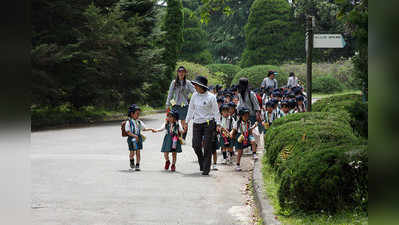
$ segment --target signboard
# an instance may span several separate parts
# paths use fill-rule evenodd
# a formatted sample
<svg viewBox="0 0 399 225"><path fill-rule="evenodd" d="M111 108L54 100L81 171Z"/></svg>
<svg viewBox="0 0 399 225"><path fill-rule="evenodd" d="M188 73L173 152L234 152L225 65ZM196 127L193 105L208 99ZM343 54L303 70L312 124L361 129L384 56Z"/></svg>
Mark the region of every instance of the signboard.
<svg viewBox="0 0 399 225"><path fill-rule="evenodd" d="M344 48L346 45L346 43L342 35L340 34L314 34L314 37L313 48ZM307 37L306 36L306 41L305 46L307 52L308 47Z"/></svg>
<svg viewBox="0 0 399 225"><path fill-rule="evenodd" d="M344 48L346 44L342 35L340 34L315 34L314 37L314 48Z"/></svg>

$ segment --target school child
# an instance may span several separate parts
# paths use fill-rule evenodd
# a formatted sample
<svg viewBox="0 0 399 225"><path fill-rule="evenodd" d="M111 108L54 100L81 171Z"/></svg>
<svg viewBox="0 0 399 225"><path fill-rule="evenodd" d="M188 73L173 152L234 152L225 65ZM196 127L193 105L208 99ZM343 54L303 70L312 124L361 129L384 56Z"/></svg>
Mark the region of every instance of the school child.
<svg viewBox="0 0 399 225"><path fill-rule="evenodd" d="M182 152L181 143L181 139L180 137L183 131L179 129L179 124L178 122L179 114L177 110L171 110L168 114L166 122L162 128L158 129L153 129L154 134L155 133L159 132L166 131L161 150L164 153L165 163L164 169L167 170L169 169L170 163L169 157L169 153L172 153L172 163L171 170L173 173L176 169L177 153L181 153Z"/></svg>
<svg viewBox="0 0 399 225"><path fill-rule="evenodd" d="M224 103L228 103L227 104L232 101L232 94L230 92L226 91L224 94Z"/></svg>
<svg viewBox="0 0 399 225"><path fill-rule="evenodd" d="M230 102L229 104L228 102L229 109L229 113L232 118L236 121L237 121L237 116L238 118L237 114L236 105L234 102Z"/></svg>
<svg viewBox="0 0 399 225"><path fill-rule="evenodd" d="M242 107L240 108L239 109L239 119L234 127L233 134L234 136L236 133L236 150L238 153L237 158L236 171L241 171L240 164L241 158L243 153L243 149L252 146L252 149L256 149L256 145L254 136L252 134L252 130L255 129L258 124L256 122L252 125L250 120L249 119L250 110L246 107ZM255 152L252 154L256 154Z"/></svg>
<svg viewBox="0 0 399 225"><path fill-rule="evenodd" d="M219 138L219 141L222 152L223 158L223 164L232 163L231 159L233 151L233 143L234 145L233 136L233 127L236 122L230 114L229 112L230 108L228 104L222 104L221 109L220 107L221 117L221 127L222 131ZM229 155L227 153L228 151Z"/></svg>
<svg viewBox="0 0 399 225"><path fill-rule="evenodd" d="M219 109L220 107L224 102L224 97L223 96L219 96L218 98L217 96L217 102Z"/></svg>
<svg viewBox="0 0 399 225"><path fill-rule="evenodd" d="M295 99L290 99L289 101L288 99L289 113L290 114L296 113L297 103Z"/></svg>
<svg viewBox="0 0 399 225"><path fill-rule="evenodd" d="M138 105L132 104L128 109L128 115L129 119L125 124L125 130L128 136L127 141L129 149L130 155L129 153L130 165L131 169L135 169L136 171L140 171L140 160L141 162L140 152L143 148L144 137L141 133L141 132L146 131L150 131L154 130L146 127L144 123L140 120L139 121L139 117L141 110ZM136 165L135 163L134 156L136 156L136 161L137 159Z"/></svg>
<svg viewBox="0 0 399 225"><path fill-rule="evenodd" d="M300 95L296 97L297 104L296 111L297 112L299 113L306 112L306 107L304 103L304 97L301 95Z"/></svg>
<svg viewBox="0 0 399 225"><path fill-rule="evenodd" d="M278 113L278 118L284 117L285 116L289 114L289 105L288 101L284 100L282 101L281 102L281 109Z"/></svg>
<svg viewBox="0 0 399 225"><path fill-rule="evenodd" d="M270 102L267 102L265 107L266 109L265 113L264 114L264 124L263 122L264 130L265 134L266 132L270 126L271 126L273 121L278 118L277 112L275 111L274 110L274 103Z"/></svg>

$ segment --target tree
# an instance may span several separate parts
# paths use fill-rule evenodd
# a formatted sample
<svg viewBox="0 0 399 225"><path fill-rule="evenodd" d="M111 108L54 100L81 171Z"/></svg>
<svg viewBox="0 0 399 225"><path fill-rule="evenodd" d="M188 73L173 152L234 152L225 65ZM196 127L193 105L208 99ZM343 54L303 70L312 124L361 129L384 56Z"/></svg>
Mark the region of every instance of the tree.
<svg viewBox="0 0 399 225"><path fill-rule="evenodd" d="M206 32L202 29L199 18L188 8L183 8L184 20L183 41L182 45L181 54L179 58L183 60L200 64L206 65L212 62L212 57L211 53L207 49L208 45L207 36Z"/></svg>
<svg viewBox="0 0 399 225"><path fill-rule="evenodd" d="M354 64L356 71L356 76L362 81L363 87L363 93L367 100L368 98L368 0L358 0L352 1L336 0L336 2L340 8L340 12L338 15L339 19L345 22L347 30L352 34L355 39L356 47L356 54L354 58Z"/></svg>
<svg viewBox="0 0 399 225"><path fill-rule="evenodd" d="M164 21L164 25L163 29L166 33L164 37L163 42L165 50L163 56L163 61L166 66L165 73L161 80L159 89L166 92L170 81L175 73L175 69L177 61L179 57L181 50L183 39L183 19L182 4L181 0L167 0L167 11L166 16Z"/></svg>
<svg viewBox="0 0 399 225"><path fill-rule="evenodd" d="M247 45L242 56L241 67L248 67L253 65L268 64L279 64L286 60L287 56L286 54L289 50L287 41L292 29L292 26L290 22L290 8L289 3L285 0L255 0L251 7L250 13L247 24L245 28L246 43Z"/></svg>

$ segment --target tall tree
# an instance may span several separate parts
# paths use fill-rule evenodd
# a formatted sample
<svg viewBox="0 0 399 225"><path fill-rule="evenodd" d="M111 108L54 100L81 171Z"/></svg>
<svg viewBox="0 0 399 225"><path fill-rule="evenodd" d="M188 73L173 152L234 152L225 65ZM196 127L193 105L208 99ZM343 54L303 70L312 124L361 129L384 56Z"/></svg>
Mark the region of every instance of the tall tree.
<svg viewBox="0 0 399 225"><path fill-rule="evenodd" d="M166 66L165 73L161 80L161 90L166 91L168 87L168 83L175 73L176 64L180 53L183 40L183 14L182 9L183 9L181 0L167 0L167 11L165 19L164 24L163 30L165 31L165 36L163 41L165 50L163 56L163 61Z"/></svg>
<svg viewBox="0 0 399 225"><path fill-rule="evenodd" d="M251 7L250 13L247 24L245 28L246 43L247 45L242 56L241 67L248 67L253 65L266 64L279 64L283 62L287 59L287 52L289 52L289 47L288 38L291 33L292 26L290 22L290 4L285 0L255 0Z"/></svg>
<svg viewBox="0 0 399 225"><path fill-rule="evenodd" d="M207 50L208 46L207 34L203 28L197 15L195 15L189 8L183 8L184 18L184 25L183 36L184 42L183 40L181 52L179 59L200 64L206 65L212 63L212 57L211 53Z"/></svg>

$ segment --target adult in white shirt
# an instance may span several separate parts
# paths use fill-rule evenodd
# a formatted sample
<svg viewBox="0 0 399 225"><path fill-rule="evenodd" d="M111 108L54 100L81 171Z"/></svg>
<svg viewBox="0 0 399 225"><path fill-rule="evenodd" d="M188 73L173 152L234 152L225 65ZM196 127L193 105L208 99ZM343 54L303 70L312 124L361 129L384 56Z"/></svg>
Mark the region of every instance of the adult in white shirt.
<svg viewBox="0 0 399 225"><path fill-rule="evenodd" d="M206 77L201 76L197 76L195 80L191 81L197 91L192 96L189 105L185 128L187 130L188 123L193 119L193 133L192 146L198 158L198 162L200 167L200 171L203 171L202 175L208 175L210 171L214 135L216 135L216 131L220 131L220 114L217 103L216 97L208 91L208 87L207 85L208 81ZM202 152L202 143L204 143L204 152Z"/></svg>
<svg viewBox="0 0 399 225"><path fill-rule="evenodd" d="M292 71L289 75L289 77L287 83L287 88L290 88L298 86L298 79Z"/></svg>

